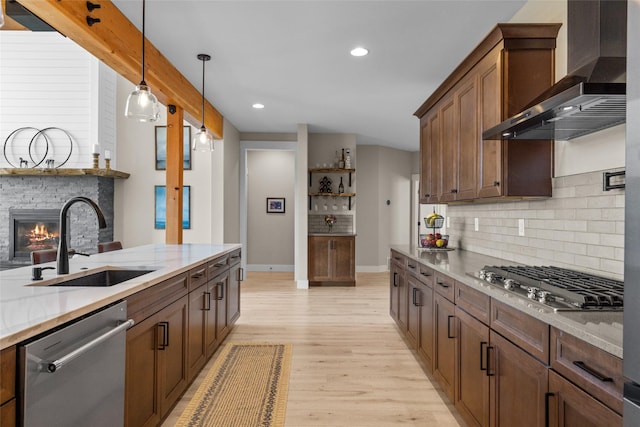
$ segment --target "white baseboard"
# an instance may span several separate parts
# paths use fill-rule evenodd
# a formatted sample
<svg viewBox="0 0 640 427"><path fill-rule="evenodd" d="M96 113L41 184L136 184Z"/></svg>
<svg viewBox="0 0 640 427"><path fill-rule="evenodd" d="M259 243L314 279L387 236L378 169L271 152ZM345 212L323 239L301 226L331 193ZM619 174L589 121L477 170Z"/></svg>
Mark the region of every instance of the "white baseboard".
<svg viewBox="0 0 640 427"><path fill-rule="evenodd" d="M309 289L309 281L307 280L297 280L297 289Z"/></svg>
<svg viewBox="0 0 640 427"><path fill-rule="evenodd" d="M267 265L247 264L247 271L262 272L294 272L294 265Z"/></svg>
<svg viewBox="0 0 640 427"><path fill-rule="evenodd" d="M378 273L390 271L388 265L380 265L378 266L356 266L356 272L371 273Z"/></svg>

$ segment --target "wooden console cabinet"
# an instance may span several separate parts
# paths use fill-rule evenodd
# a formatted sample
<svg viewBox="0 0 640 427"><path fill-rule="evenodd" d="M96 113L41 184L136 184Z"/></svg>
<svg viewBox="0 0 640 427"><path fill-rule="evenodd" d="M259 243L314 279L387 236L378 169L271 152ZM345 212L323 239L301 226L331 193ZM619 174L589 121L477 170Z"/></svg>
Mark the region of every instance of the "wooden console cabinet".
<svg viewBox="0 0 640 427"><path fill-rule="evenodd" d="M423 104L414 114L420 119L421 160L420 203L447 203L489 198L551 197L552 155L552 141L529 141L525 143L496 140L482 141L482 132L521 110L537 96L554 83L554 59L555 39L561 24L498 24Z"/></svg>
<svg viewBox="0 0 640 427"><path fill-rule="evenodd" d="M353 286L355 285L355 236L308 236L308 278L311 285L318 285L324 283L341 283Z"/></svg>

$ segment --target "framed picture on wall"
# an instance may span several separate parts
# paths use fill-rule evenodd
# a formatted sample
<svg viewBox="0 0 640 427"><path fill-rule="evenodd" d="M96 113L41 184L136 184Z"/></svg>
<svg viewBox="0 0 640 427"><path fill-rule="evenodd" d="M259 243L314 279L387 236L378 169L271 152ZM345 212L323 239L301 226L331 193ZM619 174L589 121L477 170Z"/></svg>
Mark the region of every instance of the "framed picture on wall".
<svg viewBox="0 0 640 427"><path fill-rule="evenodd" d="M274 198L268 197L267 200L266 212L269 213L285 213L285 198Z"/></svg>
<svg viewBox="0 0 640 427"><path fill-rule="evenodd" d="M166 150L167 146L167 141L166 126L155 126L155 146L156 150L155 163L155 170L166 170L167 154ZM183 143L183 170L192 170L191 159L191 152L190 148L191 130L191 126L184 126Z"/></svg>
<svg viewBox="0 0 640 427"><path fill-rule="evenodd" d="M155 229L166 229L166 187L158 185L155 188ZM182 215L183 229L190 229L190 186L183 186L183 210Z"/></svg>

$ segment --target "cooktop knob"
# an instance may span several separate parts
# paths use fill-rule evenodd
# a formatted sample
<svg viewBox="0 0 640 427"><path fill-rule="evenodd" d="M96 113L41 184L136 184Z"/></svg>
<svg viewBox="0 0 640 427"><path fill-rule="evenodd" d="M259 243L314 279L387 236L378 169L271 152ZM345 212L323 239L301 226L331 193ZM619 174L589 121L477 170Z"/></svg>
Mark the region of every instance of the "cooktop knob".
<svg viewBox="0 0 640 427"><path fill-rule="evenodd" d="M512 290L519 284L513 279L505 279L503 283L505 289L508 290Z"/></svg>
<svg viewBox="0 0 640 427"><path fill-rule="evenodd" d="M495 273L491 272L487 272L485 275L485 280L490 283L494 283L496 282Z"/></svg>
<svg viewBox="0 0 640 427"><path fill-rule="evenodd" d="M530 299L537 299L538 293L540 290L540 288L534 287L529 287L527 297Z"/></svg>

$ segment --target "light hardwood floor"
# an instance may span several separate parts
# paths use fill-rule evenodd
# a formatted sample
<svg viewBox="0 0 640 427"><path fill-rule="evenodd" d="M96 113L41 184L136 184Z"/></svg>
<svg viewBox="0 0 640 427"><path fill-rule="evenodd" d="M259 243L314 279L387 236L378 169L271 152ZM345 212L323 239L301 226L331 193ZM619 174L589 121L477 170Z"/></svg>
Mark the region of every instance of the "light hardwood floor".
<svg viewBox="0 0 640 427"><path fill-rule="evenodd" d="M358 273L356 287L313 287L308 290L297 290L292 273L249 273L242 285L242 313L235 327L225 342L286 342L294 344L286 418L286 427L346 426L353 427L384 426L465 426L463 422L431 377L426 374L401 337L389 314L389 273ZM214 355L162 426L172 426L197 388L216 355Z"/></svg>

